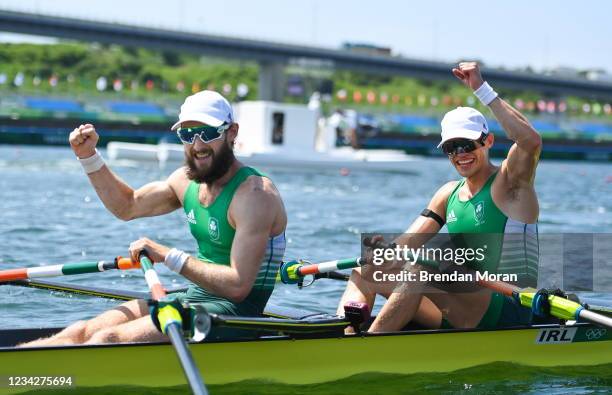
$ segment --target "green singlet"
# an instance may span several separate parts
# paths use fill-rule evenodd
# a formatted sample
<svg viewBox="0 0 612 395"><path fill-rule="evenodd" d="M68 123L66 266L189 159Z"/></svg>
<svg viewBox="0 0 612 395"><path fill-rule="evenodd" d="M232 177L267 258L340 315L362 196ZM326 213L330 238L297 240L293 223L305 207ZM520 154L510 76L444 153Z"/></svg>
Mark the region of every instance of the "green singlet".
<svg viewBox="0 0 612 395"><path fill-rule="evenodd" d="M492 274L516 274L519 280L515 283L524 287L537 285L538 256L539 254L537 228L537 224L526 224L508 218L495 204L491 195L491 186L498 172L494 172L489 178L480 191L469 200L463 202L459 198L459 190L465 183L465 179L459 182L452 192L448 199L446 209L446 223L449 233L456 247L477 249L484 248L485 259L478 261L474 260L465 264L472 269L481 272L487 271ZM510 299L499 293L492 293L489 306L477 327L489 329L513 324L514 319L509 317L524 316L522 311L515 314L510 310L515 306Z"/></svg>
<svg viewBox="0 0 612 395"><path fill-rule="evenodd" d="M210 206L205 206L200 203L199 196L200 185L192 180L185 191L183 204L190 230L198 245L198 260L212 264L230 266L230 260L231 250L235 234L235 230L228 221L228 212L229 206L238 187L250 176L267 177L252 167L242 167L223 188L221 192ZM276 283L276 277L282 261L286 245L285 234L282 234L269 238L264 256L261 262L260 270L250 293L244 300L238 303L233 302L226 298L213 294L204 288L194 284L190 285L186 293L177 295L180 300L193 304L201 304L210 312L220 314L251 316L260 316L263 311ZM217 337L230 337L239 332L225 331Z"/></svg>

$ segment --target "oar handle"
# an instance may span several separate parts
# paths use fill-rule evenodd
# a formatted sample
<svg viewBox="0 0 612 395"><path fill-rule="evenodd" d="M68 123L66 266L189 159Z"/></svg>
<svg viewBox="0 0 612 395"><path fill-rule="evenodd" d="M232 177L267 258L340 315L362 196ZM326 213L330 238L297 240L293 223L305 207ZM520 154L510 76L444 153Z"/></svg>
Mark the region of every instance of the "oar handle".
<svg viewBox="0 0 612 395"><path fill-rule="evenodd" d="M140 268L140 262L136 261L136 262L132 261L130 258L126 258L119 256L115 258L115 264L119 270L127 270L136 269Z"/></svg>

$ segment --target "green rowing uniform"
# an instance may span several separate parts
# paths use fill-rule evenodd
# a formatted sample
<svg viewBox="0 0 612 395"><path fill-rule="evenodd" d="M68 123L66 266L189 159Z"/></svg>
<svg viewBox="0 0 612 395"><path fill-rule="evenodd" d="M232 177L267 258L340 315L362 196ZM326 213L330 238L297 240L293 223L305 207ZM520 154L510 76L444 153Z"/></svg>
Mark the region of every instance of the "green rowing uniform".
<svg viewBox="0 0 612 395"><path fill-rule="evenodd" d="M446 207L446 224L450 235L456 247L477 249L484 248L484 259L479 261L473 260L465 265L481 273L487 271L491 274L516 274L518 279L514 284L524 287L537 287L537 281L539 248L538 241L537 224L526 224L508 218L495 204L491 195L491 186L498 172L494 172L479 192L467 201L460 201L459 196L459 190L465 183L465 179L460 181L449 196ZM478 328L492 328L512 324L513 318L525 312L512 313L511 298L507 298L498 293L492 293L490 304L479 324Z"/></svg>
<svg viewBox="0 0 612 395"><path fill-rule="evenodd" d="M205 206L200 203L199 194L200 184L191 180L184 195L183 204L190 230L198 245L198 251L197 258L201 261L219 265L230 266L231 249L235 234L235 230L228 220L228 209L235 193L240 185L250 176L267 177L256 169L249 167L242 167L237 172L223 188L221 192L210 206ZM202 305L210 312L220 314L252 316L260 316L263 312L267 302L273 292L278 271L282 262L286 245L285 234L282 234L269 238L264 256L257 277L250 293L243 301L236 303L226 298L213 294L204 288L194 284L189 287L185 294L179 296L181 300L192 304L196 303Z"/></svg>

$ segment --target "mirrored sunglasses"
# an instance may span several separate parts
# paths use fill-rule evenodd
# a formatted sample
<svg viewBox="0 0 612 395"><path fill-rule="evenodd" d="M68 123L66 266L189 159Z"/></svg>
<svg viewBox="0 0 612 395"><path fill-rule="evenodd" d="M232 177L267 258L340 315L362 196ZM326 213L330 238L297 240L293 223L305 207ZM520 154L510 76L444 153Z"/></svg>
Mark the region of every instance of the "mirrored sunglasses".
<svg viewBox="0 0 612 395"><path fill-rule="evenodd" d="M182 127L177 130L177 135L181 141L186 144L192 144L195 142L195 138L198 137L205 143L209 143L222 137L222 135L231 125L226 123L218 127L214 127L206 125L202 126L183 128Z"/></svg>

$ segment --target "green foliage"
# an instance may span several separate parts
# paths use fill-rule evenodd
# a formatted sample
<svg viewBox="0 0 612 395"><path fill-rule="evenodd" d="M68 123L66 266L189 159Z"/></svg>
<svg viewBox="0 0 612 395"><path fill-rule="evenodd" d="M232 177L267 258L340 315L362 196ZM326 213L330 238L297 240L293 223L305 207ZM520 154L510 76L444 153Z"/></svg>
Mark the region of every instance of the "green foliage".
<svg viewBox="0 0 612 395"><path fill-rule="evenodd" d="M237 99L236 88L238 84L245 84L250 88L246 99L257 99L258 78L258 65L254 62L232 61L167 50L163 51L154 51L138 47L126 47L115 45L64 42L52 45L20 44L0 44L0 72L8 76L8 81L0 87L0 92L7 90L24 94L59 93L78 97L106 95L145 100L181 99L192 92L208 88L222 91L225 84L231 85L231 93L225 95L231 100ZM325 70L317 76L310 70L303 70L296 73L301 76L306 91L303 97L286 97L287 102L306 103L311 92L318 88L322 79L332 79L335 92L345 90L348 98L341 100L335 94L330 103L324 103L324 110L340 106L350 106L362 111L401 112L417 111L421 113L445 111L458 105L472 105L479 108L469 90L449 76L448 80L428 81L384 74L367 74L359 72L340 70ZM594 109L591 113L604 115L603 105L576 98L566 98L568 111L577 115L586 107ZM503 97L512 102L519 98L533 111L541 95L531 92L516 92L500 90ZM108 82L104 93L96 90L96 80L103 75ZM23 85L17 88L13 83L14 77L20 72L25 76ZM120 92L113 91L113 82L116 78L122 81L122 88ZM57 85L52 87L49 80L57 80ZM362 97L358 102L353 100L355 94ZM373 101L368 101L368 94L375 97Z"/></svg>
<svg viewBox="0 0 612 395"><path fill-rule="evenodd" d="M96 89L96 80L103 75L107 80L107 91L113 91L112 82L119 78L123 84L121 95L137 97L144 97L153 92L172 97L183 97L194 89L202 89L216 85L216 89L221 89L224 84L231 84L234 95L238 83L245 83L249 88L248 98L255 98L257 94L258 69L256 63L234 62L221 63L209 58L205 58L169 51L157 52L141 48L94 44L68 43L61 43L52 45L16 44L0 44L0 73L5 73L9 80L1 89L16 89L11 83L18 72L25 73L24 85L18 88L26 93L78 93L96 95L100 94ZM57 76L58 85L54 88L47 82L51 76ZM146 83L150 80L155 85L151 90L147 90ZM38 86L34 84L35 76L42 80ZM180 81L184 87L183 92L176 88Z"/></svg>

